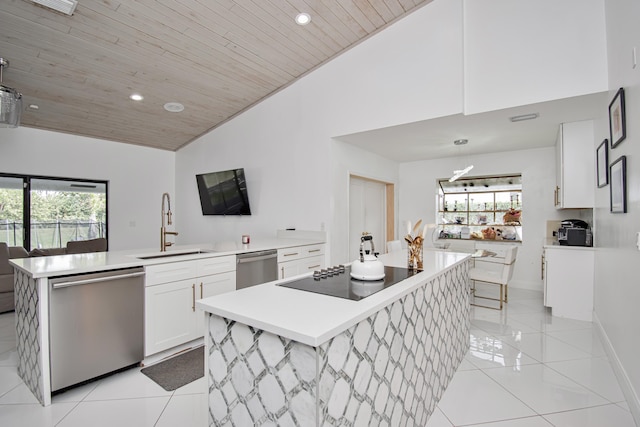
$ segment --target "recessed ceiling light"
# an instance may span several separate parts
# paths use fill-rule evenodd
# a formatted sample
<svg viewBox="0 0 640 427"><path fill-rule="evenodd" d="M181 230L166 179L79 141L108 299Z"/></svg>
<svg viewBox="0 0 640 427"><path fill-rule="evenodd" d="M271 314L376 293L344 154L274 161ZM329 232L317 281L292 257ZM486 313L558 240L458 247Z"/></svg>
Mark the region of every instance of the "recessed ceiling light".
<svg viewBox="0 0 640 427"><path fill-rule="evenodd" d="M300 13L296 16L295 21L298 25L307 25L311 20L311 18L309 14L307 13Z"/></svg>
<svg viewBox="0 0 640 427"><path fill-rule="evenodd" d="M180 103L176 102L169 102L165 104L164 105L164 109L167 111L176 113L181 112L185 109L184 105Z"/></svg>
<svg viewBox="0 0 640 427"><path fill-rule="evenodd" d="M34 110L38 110L39 108L39 106L35 104L30 104L28 107L29 109Z"/></svg>
<svg viewBox="0 0 640 427"><path fill-rule="evenodd" d="M134 93L130 95L130 99L134 101L141 101L145 98L140 94L136 93Z"/></svg>
<svg viewBox="0 0 640 427"><path fill-rule="evenodd" d="M510 121L515 122L530 120L535 119L540 116L539 115L538 113L528 113L530 114L526 114L515 116L509 117Z"/></svg>

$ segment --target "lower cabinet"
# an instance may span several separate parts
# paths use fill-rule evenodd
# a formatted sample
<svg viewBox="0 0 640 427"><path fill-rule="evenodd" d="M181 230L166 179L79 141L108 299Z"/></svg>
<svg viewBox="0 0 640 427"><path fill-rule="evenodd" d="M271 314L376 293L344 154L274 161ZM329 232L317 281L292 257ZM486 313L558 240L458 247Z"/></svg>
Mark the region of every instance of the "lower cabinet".
<svg viewBox="0 0 640 427"><path fill-rule="evenodd" d="M554 316L586 321L592 321L594 288L594 271L593 267L595 254L594 250L583 248L557 247L544 247L542 267L544 284L544 305L551 308Z"/></svg>
<svg viewBox="0 0 640 427"><path fill-rule="evenodd" d="M201 277L199 277L200 299L236 290L236 271L231 271L229 272L223 273ZM197 315L196 324L196 337L203 336L206 329L204 311L196 310L195 314Z"/></svg>
<svg viewBox="0 0 640 427"><path fill-rule="evenodd" d="M308 272L325 268L325 260L324 256L313 257L285 262L279 264L279 279L282 279L306 273Z"/></svg>
<svg viewBox="0 0 640 427"><path fill-rule="evenodd" d="M278 279L283 279L325 268L326 267L325 252L325 244L318 244L282 249L278 249Z"/></svg>
<svg viewBox="0 0 640 427"><path fill-rule="evenodd" d="M195 307L196 300L235 290L235 256L163 264L147 267L147 278L145 290L145 357L204 336L204 313Z"/></svg>

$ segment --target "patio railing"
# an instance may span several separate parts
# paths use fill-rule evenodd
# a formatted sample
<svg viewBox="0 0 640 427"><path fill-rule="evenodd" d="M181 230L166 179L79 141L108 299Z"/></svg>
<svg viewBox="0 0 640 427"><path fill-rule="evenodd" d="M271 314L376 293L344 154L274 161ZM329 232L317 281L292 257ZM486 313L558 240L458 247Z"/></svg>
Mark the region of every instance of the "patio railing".
<svg viewBox="0 0 640 427"><path fill-rule="evenodd" d="M66 247L67 241L85 240L102 237L106 237L106 223L87 220L55 220L57 221L39 222L31 222L31 249L38 248L59 248ZM23 246L23 223L21 222L0 219L0 242L6 242L8 246Z"/></svg>

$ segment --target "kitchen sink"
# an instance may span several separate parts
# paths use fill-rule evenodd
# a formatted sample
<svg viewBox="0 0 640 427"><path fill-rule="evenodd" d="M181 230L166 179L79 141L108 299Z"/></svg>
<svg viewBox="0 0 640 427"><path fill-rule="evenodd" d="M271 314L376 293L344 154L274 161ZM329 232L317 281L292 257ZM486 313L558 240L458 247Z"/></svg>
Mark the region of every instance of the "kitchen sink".
<svg viewBox="0 0 640 427"><path fill-rule="evenodd" d="M210 250L194 250L190 251L174 251L157 254L153 254L136 256L136 258L144 260L158 259L181 256L201 254L208 253L213 253L216 251Z"/></svg>

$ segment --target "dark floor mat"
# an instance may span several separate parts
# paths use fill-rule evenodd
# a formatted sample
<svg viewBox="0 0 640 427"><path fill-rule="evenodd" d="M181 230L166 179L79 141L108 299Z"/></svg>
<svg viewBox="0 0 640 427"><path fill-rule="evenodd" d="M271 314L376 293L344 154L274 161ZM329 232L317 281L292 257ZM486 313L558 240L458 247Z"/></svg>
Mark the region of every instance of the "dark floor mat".
<svg viewBox="0 0 640 427"><path fill-rule="evenodd" d="M158 384L167 391L173 391L204 376L204 347L199 347L156 364L142 369L141 372Z"/></svg>

